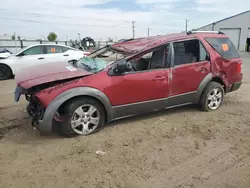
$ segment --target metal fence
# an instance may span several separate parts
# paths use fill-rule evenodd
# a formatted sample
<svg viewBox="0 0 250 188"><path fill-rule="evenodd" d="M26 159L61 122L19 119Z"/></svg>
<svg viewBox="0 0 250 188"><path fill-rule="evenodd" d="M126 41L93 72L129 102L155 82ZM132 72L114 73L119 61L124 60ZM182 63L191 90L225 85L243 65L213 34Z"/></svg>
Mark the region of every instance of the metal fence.
<svg viewBox="0 0 250 188"><path fill-rule="evenodd" d="M7 49L12 52L15 53L19 52L22 49L28 46L38 44L59 44L71 46L71 42L69 41L53 41L53 42L45 40L16 40L4 39L0 39L0 49ZM96 44L97 46L95 47L99 48L104 47L102 46L113 44L113 42L99 41L97 41Z"/></svg>

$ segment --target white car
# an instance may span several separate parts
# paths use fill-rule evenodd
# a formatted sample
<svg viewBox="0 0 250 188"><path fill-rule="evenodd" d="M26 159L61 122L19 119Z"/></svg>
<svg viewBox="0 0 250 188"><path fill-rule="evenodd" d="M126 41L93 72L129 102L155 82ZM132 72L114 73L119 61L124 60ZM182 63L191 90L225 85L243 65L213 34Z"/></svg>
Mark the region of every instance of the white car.
<svg viewBox="0 0 250 188"><path fill-rule="evenodd" d="M0 51L0 59L5 59L11 55L11 53L5 50L4 51Z"/></svg>
<svg viewBox="0 0 250 188"><path fill-rule="evenodd" d="M57 62L62 61L78 60L82 57L87 55L85 52L68 46L56 44L36 44L38 45L33 45L26 48L14 55L12 55L5 59L0 59L0 80L4 80L9 78L13 76L19 71L24 68L25 68L42 64Z"/></svg>

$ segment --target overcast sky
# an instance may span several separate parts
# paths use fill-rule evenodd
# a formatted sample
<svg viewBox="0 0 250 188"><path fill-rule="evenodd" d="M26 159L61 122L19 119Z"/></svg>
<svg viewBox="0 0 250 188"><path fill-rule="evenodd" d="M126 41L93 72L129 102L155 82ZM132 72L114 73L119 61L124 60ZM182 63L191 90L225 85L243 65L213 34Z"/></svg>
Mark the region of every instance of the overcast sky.
<svg viewBox="0 0 250 188"><path fill-rule="evenodd" d="M88 36L98 39L106 40L109 36L116 39L125 38L132 38L132 21L135 21L135 37L147 36L147 28L150 27L150 35L155 35L173 32L179 32L185 30L185 19L189 19L188 28L190 29L197 28L207 24L221 19L247 10L249 4L249 0L41 0L37 1L33 0L7 0L1 2L0 11L0 34L6 33L11 34L15 32L22 37L33 38L45 38L49 32L53 31L57 33L60 40L72 39L76 39L78 33L80 33L82 38Z"/></svg>

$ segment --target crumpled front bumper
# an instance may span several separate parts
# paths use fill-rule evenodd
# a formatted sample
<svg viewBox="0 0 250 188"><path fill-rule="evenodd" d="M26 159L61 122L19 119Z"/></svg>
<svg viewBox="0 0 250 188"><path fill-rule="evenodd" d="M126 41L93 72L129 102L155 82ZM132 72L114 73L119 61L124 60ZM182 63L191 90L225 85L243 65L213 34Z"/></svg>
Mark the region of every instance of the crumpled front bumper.
<svg viewBox="0 0 250 188"><path fill-rule="evenodd" d="M41 133L46 134L50 134L52 131L53 124L53 120L55 115L54 109L48 106L45 111L43 117L43 119L39 120L37 125L36 126L36 127Z"/></svg>

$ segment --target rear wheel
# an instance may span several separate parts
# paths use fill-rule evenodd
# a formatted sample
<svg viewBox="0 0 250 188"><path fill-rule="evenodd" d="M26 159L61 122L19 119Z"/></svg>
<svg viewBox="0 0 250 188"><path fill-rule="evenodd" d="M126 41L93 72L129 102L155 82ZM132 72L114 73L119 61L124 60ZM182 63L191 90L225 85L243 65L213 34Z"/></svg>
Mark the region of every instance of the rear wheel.
<svg viewBox="0 0 250 188"><path fill-rule="evenodd" d="M84 135L84 136L95 133L96 132L102 129L103 126L105 122L105 112L103 107L100 103L100 102L96 100L91 98L87 98L83 97L84 98L79 98L72 101L65 106L65 113L66 121L63 123L61 128L63 135L68 136Z"/></svg>
<svg viewBox="0 0 250 188"><path fill-rule="evenodd" d="M10 68L6 65L2 64L0 64L0 80L4 80L8 79L12 76L12 72Z"/></svg>
<svg viewBox="0 0 250 188"><path fill-rule="evenodd" d="M201 97L200 103L201 109L201 110L206 111L213 111L218 109L221 105L223 101L224 97L224 90L222 85L216 82L210 82L206 87Z"/></svg>

